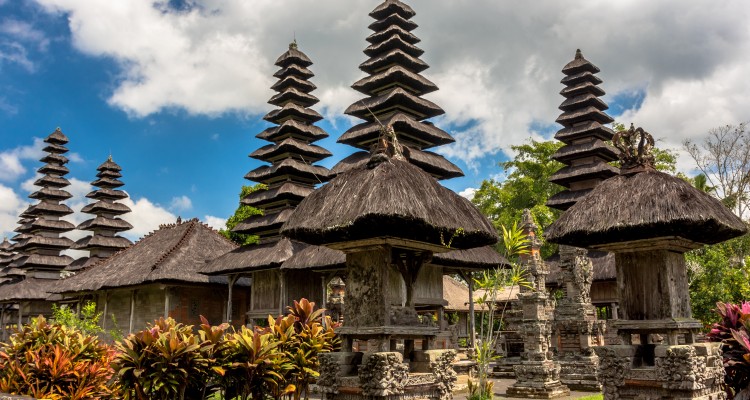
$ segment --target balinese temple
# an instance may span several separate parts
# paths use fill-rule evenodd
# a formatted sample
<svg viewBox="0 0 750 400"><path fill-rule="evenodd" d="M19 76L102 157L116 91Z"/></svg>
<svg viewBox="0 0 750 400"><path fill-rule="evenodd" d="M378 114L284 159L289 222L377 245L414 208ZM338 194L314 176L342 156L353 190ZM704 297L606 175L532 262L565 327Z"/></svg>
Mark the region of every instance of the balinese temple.
<svg viewBox="0 0 750 400"><path fill-rule="evenodd" d="M456 140L448 133L432 124L429 119L445 114L440 107L421 96L439 90L435 84L420 74L430 67L419 58L424 52L417 45L421 40L411 32L419 26L411 20L417 14L410 6L398 0L385 0L369 14L375 21L368 27L375 32L365 39L371 44L363 51L368 59L359 66L368 76L354 83L352 88L368 96L350 105L344 113L365 120L346 131L337 141L361 150L342 160L331 170L337 175L368 162L370 149L378 143L382 126L391 126L403 148L403 154L406 160L439 180L463 176L461 169L440 155L429 150L438 146L452 143ZM442 292L428 289L440 287L443 274L461 274L472 286L471 271L497 267L506 262L493 247L481 247L435 254L431 264L442 268L424 268L415 287L417 308L421 312L434 312L442 314L446 303L442 297ZM473 287L469 289L472 297ZM440 314L438 320L444 320Z"/></svg>
<svg viewBox="0 0 750 400"><path fill-rule="evenodd" d="M394 127L400 143L405 147L404 154L409 161L438 179L445 179L463 176L463 172L455 165L443 157L427 149L455 142L453 137L426 120L444 114L440 107L421 96L439 90L435 84L421 75L429 66L418 58L425 52L415 45L421 40L410 32L418 27L411 19L417 14L411 7L398 0L386 0L369 14L375 21L368 27L375 32L366 39L370 44L363 52L370 58L359 66L368 76L354 83L351 87L367 96L348 107L346 114L365 120L344 133L337 141L364 150L355 153L341 161L332 171L337 174L367 161L370 148L378 141L381 124Z"/></svg>
<svg viewBox="0 0 750 400"><path fill-rule="evenodd" d="M4 269L9 266L13 259L16 254L13 250L13 244L5 237L2 243L0 243L0 283L1 285L4 279Z"/></svg>
<svg viewBox="0 0 750 400"><path fill-rule="evenodd" d="M564 127L556 133L555 138L566 144L551 157L566 165L550 177L550 182L563 186L564 190L551 197L546 205L563 211L573 206L601 182L619 174L619 170L607 163L618 159L617 150L605 143L613 138L614 132L604 125L614 121L605 111L609 108L600 98L606 93L598 86L603 81L595 75L601 70L583 57L581 51L577 49L574 60L565 65L562 71L565 76L560 82L566 86L560 93L565 99L559 108L563 112L556 121ZM591 290L594 277L593 263L585 250L561 246L559 250L560 256L558 264L561 271L561 287L565 294L556 307L553 341L561 368L560 380L571 389L577 390L600 391L601 387L597 372L599 362L591 347L603 344L604 323L597 320L596 309L591 302Z"/></svg>
<svg viewBox="0 0 750 400"><path fill-rule="evenodd" d="M547 206L562 210L568 209L600 182L619 173L617 168L611 166L607 163L617 160L616 150L604 142L612 140L614 132L604 125L613 122L612 118L604 112L609 108L599 97L606 93L598 86L603 81L595 75L601 70L584 58L580 50L577 50L574 60L567 64L562 71L565 75L561 82L566 86L560 93L565 99L559 108L563 113L555 120L564 127L556 133L555 138L565 144L551 158L566 165L550 177L550 181L567 188L549 199Z"/></svg>
<svg viewBox="0 0 750 400"><path fill-rule="evenodd" d="M15 305L18 323L28 317L50 313L51 302L47 301L49 295L47 291L60 279L60 271L74 260L61 252L72 247L73 241L61 235L74 229L74 225L62 218L74 212L62 202L70 198L71 194L64 190L70 183L64 176L69 172L65 165L69 160L63 155L69 151L65 146L69 141L59 128L43 140L47 145L43 150L46 154L40 161L45 163L37 172L44 175L34 183L39 189L28 196L39 202L28 207L21 215L22 224L15 230L20 234L13 237L17 242L13 249L19 253L6 269L6 277L13 277L12 281L0 285L0 300L4 305Z"/></svg>
<svg viewBox="0 0 750 400"><path fill-rule="evenodd" d="M314 124L324 118L311 108L320 101L311 93L316 87L310 80L314 75L308 68L314 63L298 48L295 40L274 64L280 68L273 76L279 79L271 88L277 92L268 102L276 107L263 118L274 125L255 136L271 143L253 152L250 157L268 163L248 173L245 178L251 181L266 185L268 189L255 191L242 199L242 203L262 210L264 214L253 216L238 224L233 231L239 233L260 236L259 244L245 245L218 258L205 267L203 272L209 275L230 275L230 289L234 281L241 275L252 277L251 299L248 314L250 320L265 320L268 315L278 315L296 299L303 297L322 305L325 299L326 274L318 274L305 267L313 267L325 270L330 266L337 268L341 262L325 256L318 264L299 268L284 268L284 264L310 246L280 236L279 230L293 212L298 203L315 190L315 186L328 181L330 172L327 168L315 165L318 161L331 156L330 152L314 143L329 136L326 132Z"/></svg>
<svg viewBox="0 0 750 400"><path fill-rule="evenodd" d="M95 216L78 225L77 230L89 231L93 233L75 242L74 248L78 250L84 250L89 252L89 257L83 257L73 262L66 270L71 271L76 271L91 263L95 263L100 260L108 257L118 251L128 247L133 243L129 240L117 234L132 229L132 225L119 217L130 212L130 208L118 201L128 198L127 193L119 189L125 184L118 179L122 177L120 166L112 160L112 156L97 168L97 179L91 183L96 189L85 196L95 201L84 207L81 212Z"/></svg>

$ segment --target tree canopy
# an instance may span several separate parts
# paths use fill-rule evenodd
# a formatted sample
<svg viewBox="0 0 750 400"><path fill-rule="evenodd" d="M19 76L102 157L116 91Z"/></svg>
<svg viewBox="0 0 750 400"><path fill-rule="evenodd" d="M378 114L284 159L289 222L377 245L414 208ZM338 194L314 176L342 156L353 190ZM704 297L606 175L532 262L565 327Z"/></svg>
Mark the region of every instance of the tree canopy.
<svg viewBox="0 0 750 400"><path fill-rule="evenodd" d="M226 228L219 231L221 234L239 245L253 244L258 242L258 236L237 233L232 231L236 225L250 217L256 215L263 215L263 211L259 209L242 203L241 201L249 194L259 190L265 190L268 188L263 184L258 184L251 186L243 186L239 195L240 203L234 214L227 219Z"/></svg>

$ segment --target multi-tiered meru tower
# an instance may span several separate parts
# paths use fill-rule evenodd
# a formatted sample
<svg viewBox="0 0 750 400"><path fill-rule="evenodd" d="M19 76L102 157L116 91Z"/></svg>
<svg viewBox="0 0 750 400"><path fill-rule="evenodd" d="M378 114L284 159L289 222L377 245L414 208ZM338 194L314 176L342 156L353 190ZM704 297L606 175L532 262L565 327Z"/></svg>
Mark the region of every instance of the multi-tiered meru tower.
<svg viewBox="0 0 750 400"><path fill-rule="evenodd" d="M74 211L62 202L72 197L65 189L70 183L65 177L69 171L65 165L69 160L63 155L69 151L64 145L68 143L68 139L59 128L43 140L48 145L42 150L47 153L40 161L45 163L37 172L44 175L33 183L40 189L30 194L29 198L38 200L37 204L29 206L21 215L22 224L16 230L21 236L17 236L13 239L21 239L17 244L16 249L23 254L10 265L14 267L23 269L27 271L27 277L31 277L33 272L48 276L53 276L70 263L73 259L66 255L61 255L62 251L69 249L73 244L72 240L60 235L74 229L75 225L62 219Z"/></svg>
<svg viewBox="0 0 750 400"><path fill-rule="evenodd" d="M404 154L408 161L439 179L445 179L463 176L463 172L455 165L443 157L428 150L437 146L451 143L455 140L447 133L426 120L445 113L439 106L421 96L438 90L437 86L419 74L429 66L419 58L424 51L415 45L421 40L410 32L418 27L411 19L416 14L412 8L398 0L386 0L369 14L375 21L369 27L374 33L366 39L371 45L364 50L369 59L360 65L360 69L370 75L352 84L354 89L368 96L350 106L344 113L367 121L350 128L337 141L363 150L343 159L334 169L334 173L340 173L352 167L367 162L369 149L378 141L381 124L393 126L401 144L405 147Z"/></svg>
<svg viewBox="0 0 750 400"><path fill-rule="evenodd" d="M555 138L566 144L551 157L566 165L550 177L550 181L567 188L549 199L547 205L564 211L573 206L603 180L619 174L619 170L607 163L618 159L616 150L604 142L612 140L614 132L604 125L614 121L605 111L609 108L599 97L606 93L598 86L603 81L594 75L601 70L583 57L581 51L577 50L573 61L569 62L562 71L565 75L561 82L566 86L560 93L566 99L559 107L563 112L556 121L565 127L556 133ZM571 389L599 391L601 386L597 373L599 361L591 346L601 339L602 323L597 321L595 306L591 305L590 293L593 271L585 250L560 245L560 263L565 297L559 301L555 310L555 335L559 362L561 367L560 380Z"/></svg>
<svg viewBox="0 0 750 400"><path fill-rule="evenodd" d="M237 225L232 231L244 234L258 235L261 242L257 245L245 245L218 258L206 266L202 272L213 275L230 275L230 289L240 275L252 276L253 285L248 319L265 319L269 314L278 315L295 299L305 297L320 304L324 302L325 281L324 276L308 271L282 268L282 264L309 246L280 236L279 230L293 212L297 205L320 184L329 181L330 170L314 164L321 160L331 156L331 152L313 143L329 136L326 132L314 124L324 118L310 107L320 102L311 92L317 87L308 80L315 75L308 69L312 64L311 60L299 49L295 40L275 64L281 69L273 75L279 80L271 88L277 92L268 102L278 107L263 118L275 125L255 136L271 143L253 152L250 157L270 164L255 169L245 176L248 180L266 185L267 189L254 191L243 198L242 203L262 210L264 214L251 216Z"/></svg>
<svg viewBox="0 0 750 400"><path fill-rule="evenodd" d="M550 177L550 181L567 188L550 198L546 205L564 211L589 192L600 182L619 173L618 169L607 163L618 159L615 149L605 143L612 140L614 132L604 125L613 122L612 118L604 112L609 108L599 97L606 93L597 85L602 83L601 79L594 75L601 70L584 58L580 50L577 50L574 60L567 64L562 71L566 76L561 81L566 87L559 93L566 99L558 108L564 112L555 120L564 127L556 133L555 138L566 144L551 157L566 165Z"/></svg>
<svg viewBox="0 0 750 400"><path fill-rule="evenodd" d="M278 93L269 100L270 104L280 107L266 114L263 119L276 125L261 132L255 137L272 142L252 153L250 157L272 164L268 166L262 166L248 173L245 178L249 180L267 185L268 189L264 191L255 191L243 199L243 203L264 210L264 216L254 216L237 225L234 231L238 233L259 235L262 242L279 240L279 229L287 219L298 203L312 191L316 185L328 181L330 173L328 169L313 164L332 155L329 151L313 143L328 136L324 130L314 124L324 118L319 113L311 109L319 100L310 93L317 87L308 80L314 75L308 68L312 63L308 57L298 49L296 42L289 45L289 50L279 57L275 64L281 68L274 76L280 80L271 87Z"/></svg>
<svg viewBox="0 0 750 400"><path fill-rule="evenodd" d="M128 198L128 194L119 188L123 186L121 168L110 156L107 161L100 165L97 169L97 179L91 183L96 189L85 196L95 201L82 209L83 213L91 214L96 216L78 225L77 229L94 233L79 240L75 244L75 249L89 251L89 257L76 260L67 270L75 271L109 256L120 250L128 247L133 243L124 237L118 236L118 233L132 229L132 225L119 217L130 212L130 208L118 201Z"/></svg>
<svg viewBox="0 0 750 400"><path fill-rule="evenodd" d="M63 155L69 151L65 146L69 139L58 129L43 140L46 144L43 150L46 154L40 161L45 163L37 172L43 176L34 182L39 189L28 196L39 201L23 211L17 230L18 234L13 239L16 243L13 248L18 253L5 271L6 282L0 286L0 298L3 305L11 305L15 310L18 322L22 323L25 316L49 314L51 303L47 301L51 287L60 277L60 271L71 263L72 258L61 253L73 246L73 241L61 235L74 229L74 225L62 218L74 212L62 202L72 197L65 189L70 183L64 176L70 171L64 166L69 160Z"/></svg>

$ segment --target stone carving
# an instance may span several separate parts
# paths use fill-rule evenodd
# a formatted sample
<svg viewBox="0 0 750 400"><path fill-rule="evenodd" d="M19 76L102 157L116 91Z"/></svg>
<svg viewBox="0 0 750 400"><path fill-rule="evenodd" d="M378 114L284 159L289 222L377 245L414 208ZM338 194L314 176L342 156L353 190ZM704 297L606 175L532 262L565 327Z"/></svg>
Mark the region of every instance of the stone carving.
<svg viewBox="0 0 750 400"><path fill-rule="evenodd" d="M575 285L576 291L574 301L578 303L591 303L590 292L591 286L593 282L593 266L592 262L588 257L584 249L577 249L574 261L575 264L570 271L572 277L571 281Z"/></svg>
<svg viewBox="0 0 750 400"><path fill-rule="evenodd" d="M602 385L602 390L605 399L612 400L618 400L620 397L618 388L624 384L625 379L631 368L632 358L618 355L615 348L625 346L608 346L606 347L597 347L596 351L599 363L598 377Z"/></svg>
<svg viewBox="0 0 750 400"><path fill-rule="evenodd" d="M453 398L452 392L457 380L457 375L452 366L454 360L456 355L456 352L452 350L444 351L435 360L431 360L430 364L430 368L435 379L438 384L438 388L441 400L449 400Z"/></svg>
<svg viewBox="0 0 750 400"><path fill-rule="evenodd" d="M368 396L389 396L402 394L409 378L408 368L403 362L403 357L400 353L392 352L381 352L377 353L368 353L364 355L362 364L359 369L358 373L363 395Z"/></svg>
<svg viewBox="0 0 750 400"><path fill-rule="evenodd" d="M413 307L391 306L390 311L390 316L391 324L395 325L410 326L420 325L420 320L418 315L416 311Z"/></svg>
<svg viewBox="0 0 750 400"><path fill-rule="evenodd" d="M337 393L337 378L340 374L341 370L337 357L332 353L323 353L318 355L319 361L319 377L317 383L323 393Z"/></svg>
<svg viewBox="0 0 750 400"><path fill-rule="evenodd" d="M621 169L625 171L634 170L652 169L655 161L652 151L655 143L653 137L647 132L640 127L636 129L632 123L628 131L617 132L612 139L614 145L620 152L619 157L621 161Z"/></svg>

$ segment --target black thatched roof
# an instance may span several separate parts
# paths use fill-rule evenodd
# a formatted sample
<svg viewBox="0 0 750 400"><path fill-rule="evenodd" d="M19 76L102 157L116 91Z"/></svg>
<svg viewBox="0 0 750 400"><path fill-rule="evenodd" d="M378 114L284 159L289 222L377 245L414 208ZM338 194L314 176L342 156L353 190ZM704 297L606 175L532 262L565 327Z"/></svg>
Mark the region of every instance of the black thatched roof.
<svg viewBox="0 0 750 400"><path fill-rule="evenodd" d="M327 270L342 269L346 267L346 256L344 252L328 248L324 246L307 245L304 249L296 253L282 264L281 270L302 269Z"/></svg>
<svg viewBox="0 0 750 400"><path fill-rule="evenodd" d="M211 261L202 268L200 272L207 275L223 275L264 270L278 268L288 259L309 245L284 238L282 240L256 245L248 245L237 248Z"/></svg>
<svg viewBox="0 0 750 400"><path fill-rule="evenodd" d="M508 260L503 257L493 246L485 246L464 250L456 250L443 253L434 254L433 258L431 263L445 267L447 273L453 270L480 270L494 268L498 268L509 264Z"/></svg>
<svg viewBox="0 0 750 400"><path fill-rule="evenodd" d="M747 226L718 200L696 189L683 180L658 171L649 170L639 173L613 177L601 183L584 198L580 200L549 227L545 233L547 241L581 247L586 247L664 237L680 237L696 243L713 244L747 233Z"/></svg>
<svg viewBox="0 0 750 400"><path fill-rule="evenodd" d="M405 148L404 154L409 162L419 167L437 179L444 179L464 176L462 170L442 156L432 152L419 150L411 148ZM371 155L367 152L356 152L343 159L332 168L332 174L337 175L356 167L366 165Z"/></svg>
<svg viewBox="0 0 750 400"><path fill-rule="evenodd" d="M592 262L593 270L593 281L599 281L616 280L616 269L614 253L592 250L590 250L587 255ZM544 260L549 269L549 274L546 279L547 284L562 284L562 271L559 264L561 256L557 253Z"/></svg>
<svg viewBox="0 0 750 400"><path fill-rule="evenodd" d="M57 286L58 280L52 279L25 278L19 281L11 283L3 283L0 287L0 302L6 303L13 302L35 300L45 300L49 299L49 293ZM52 300L56 299L53 296Z"/></svg>
<svg viewBox="0 0 750 400"><path fill-rule="evenodd" d="M181 223L166 225L143 238L135 244L98 263L93 265L71 277L60 281L52 291L56 293L75 292L83 292L160 282L183 283L211 283L215 280L199 273L206 263L234 249L236 245L209 227L194 219Z"/></svg>
<svg viewBox="0 0 750 400"><path fill-rule="evenodd" d="M412 240L437 246L452 239L452 246L460 250L497 243L497 233L492 225L470 202L442 186L418 167L397 159L391 158L378 163L372 168L365 166L355 168L339 176L301 202L296 210L282 228L282 234L298 240L313 244L327 244L379 237L390 237Z"/></svg>

